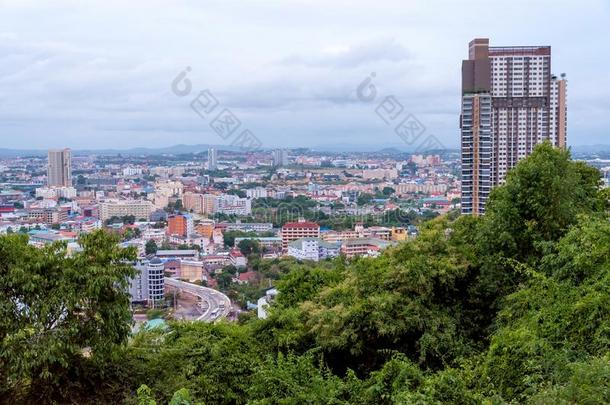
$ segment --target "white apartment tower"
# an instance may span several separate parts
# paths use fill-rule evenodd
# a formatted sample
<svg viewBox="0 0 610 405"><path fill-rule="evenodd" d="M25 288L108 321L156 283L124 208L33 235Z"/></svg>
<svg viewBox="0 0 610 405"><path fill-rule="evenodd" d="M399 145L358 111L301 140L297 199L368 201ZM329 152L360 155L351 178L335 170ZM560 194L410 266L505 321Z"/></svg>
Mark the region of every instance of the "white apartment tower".
<svg viewBox="0 0 610 405"><path fill-rule="evenodd" d="M281 167L289 165L288 164L288 155L286 150L282 149L277 149L272 152L273 162L273 166L277 167Z"/></svg>
<svg viewBox="0 0 610 405"><path fill-rule="evenodd" d="M47 182L49 187L72 187L71 150L66 148L60 150L52 149L48 151Z"/></svg>
<svg viewBox="0 0 610 405"><path fill-rule="evenodd" d="M217 170L217 150L214 148L209 148L208 151L208 170Z"/></svg>
<svg viewBox="0 0 610 405"><path fill-rule="evenodd" d="M462 160L462 213L475 215L484 213L485 203L492 188L504 182L507 173L520 160L529 155L537 144L547 140L557 147L565 148L567 131L566 79L563 73L559 79L551 73L551 46L489 47L489 39L475 39L469 43L469 59L462 62L462 112L460 121Z"/></svg>

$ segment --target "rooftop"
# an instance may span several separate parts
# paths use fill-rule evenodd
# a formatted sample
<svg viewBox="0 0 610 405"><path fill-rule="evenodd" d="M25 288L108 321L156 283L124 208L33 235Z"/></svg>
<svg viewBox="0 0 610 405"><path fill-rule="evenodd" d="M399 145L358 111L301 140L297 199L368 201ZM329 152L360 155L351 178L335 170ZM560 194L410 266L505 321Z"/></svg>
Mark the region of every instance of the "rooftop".
<svg viewBox="0 0 610 405"><path fill-rule="evenodd" d="M316 223L307 221L303 221L301 222L289 222L285 223L282 227L282 229L291 228L312 228L312 229L321 227Z"/></svg>

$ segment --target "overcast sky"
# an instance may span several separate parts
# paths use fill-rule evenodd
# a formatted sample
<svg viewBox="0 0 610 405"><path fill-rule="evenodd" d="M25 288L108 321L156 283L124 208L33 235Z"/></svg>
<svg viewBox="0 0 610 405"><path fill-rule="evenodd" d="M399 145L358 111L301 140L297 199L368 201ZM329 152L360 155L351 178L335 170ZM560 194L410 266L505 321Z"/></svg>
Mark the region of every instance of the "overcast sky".
<svg viewBox="0 0 610 405"><path fill-rule="evenodd" d="M229 144L208 127L209 121L192 112L188 104L201 90L209 89L219 102L219 108L228 108L266 147L358 144L378 147L402 142L375 113L375 103L388 95L395 95L407 112L413 114L447 146L459 146L460 65L467 56L467 44L473 37L489 37L492 45L552 45L552 72L568 74L569 145L610 143L610 4L609 0L413 1L301 0L135 1L60 1L0 0L0 148L43 148L65 146L76 148L122 148L206 143ZM379 96L369 104L356 98L356 88L372 71ZM171 92L171 82L189 65L192 93L181 98Z"/></svg>

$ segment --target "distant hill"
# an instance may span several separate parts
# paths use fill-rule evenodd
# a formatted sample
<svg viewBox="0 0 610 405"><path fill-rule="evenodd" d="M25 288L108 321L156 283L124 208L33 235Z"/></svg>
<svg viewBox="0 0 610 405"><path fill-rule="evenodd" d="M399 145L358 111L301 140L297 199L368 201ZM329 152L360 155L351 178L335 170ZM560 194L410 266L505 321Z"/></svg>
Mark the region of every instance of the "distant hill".
<svg viewBox="0 0 610 405"><path fill-rule="evenodd" d="M203 144L191 145L179 144L174 146L156 148L144 147L140 147L125 149L74 149L73 154L77 156L80 155L149 155L172 154L182 154L206 152L208 148L213 147L219 150L234 151L239 151L238 147L227 145L217 145ZM403 144L381 145L359 145L330 144L326 145L321 145L311 148L311 150L329 152L377 152L390 154L394 153L415 152L414 148L410 148ZM0 148L0 157L47 156L47 149L18 149ZM610 144L598 144L594 145L584 145L570 146L571 150L576 153L591 153L610 152ZM457 148L448 148L447 151L455 151L460 150Z"/></svg>
<svg viewBox="0 0 610 405"><path fill-rule="evenodd" d="M582 153L593 153L606 152L610 152L610 144L597 144L593 145L586 145L570 146L570 148L573 152Z"/></svg>
<svg viewBox="0 0 610 405"><path fill-rule="evenodd" d="M409 146L403 143L392 143L390 144L373 145L361 144L330 144L314 146L310 149L317 151L332 152L369 152L392 153L412 153L419 152L418 149L419 145L413 146ZM459 150L459 147L449 146L442 150L450 152Z"/></svg>
<svg viewBox="0 0 610 405"><path fill-rule="evenodd" d="M190 145L181 144L167 147L155 148L141 147L126 149L73 149L73 155L115 155L119 154L126 155L149 155L172 154L181 154L206 152L208 148L212 147L220 150L237 151L237 147L222 145L210 145L206 144ZM47 156L47 149L14 149L0 148L0 157Z"/></svg>

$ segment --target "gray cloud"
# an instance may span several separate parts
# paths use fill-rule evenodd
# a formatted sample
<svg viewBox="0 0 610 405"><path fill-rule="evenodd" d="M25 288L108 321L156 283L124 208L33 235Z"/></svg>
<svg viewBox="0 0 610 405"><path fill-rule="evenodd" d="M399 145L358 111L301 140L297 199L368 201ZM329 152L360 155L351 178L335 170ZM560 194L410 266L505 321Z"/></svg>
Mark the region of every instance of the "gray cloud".
<svg viewBox="0 0 610 405"><path fill-rule="evenodd" d="M467 52L467 42L475 36L489 36L495 45L532 44L552 44L554 71L569 73L569 140L575 144L607 142L607 129L610 125L608 75L609 54L603 51L610 31L605 22L610 6L603 0L584 0L579 4L546 0L531 1L521 0L446 2L383 0L374 3L357 0L303 0L263 1L213 0L208 2L156 0L74 2L66 1L4 0L0 2L0 138L4 147L60 146L85 147L125 147L182 143L214 143L220 141L206 124L190 110L188 98L179 98L170 93L169 83L186 66L192 66L191 78L195 91L208 88L268 145L317 145L327 142L396 143L396 136L378 120L371 105L364 105L355 98L355 87L373 71L380 96L393 94L447 145L458 145L459 83L460 64Z"/></svg>
<svg viewBox="0 0 610 405"><path fill-rule="evenodd" d="M395 39L391 38L386 38L355 45L346 48L330 49L316 55L303 56L299 55L292 55L282 60L280 63L288 65L302 65L316 67L352 68L364 65L370 65L381 62L400 62L409 60L411 56L405 47L397 43Z"/></svg>

